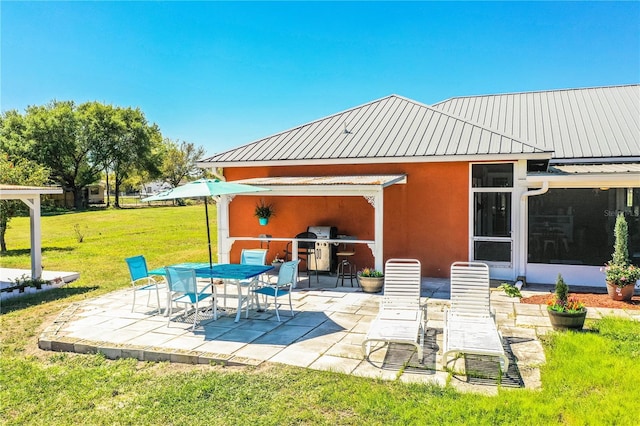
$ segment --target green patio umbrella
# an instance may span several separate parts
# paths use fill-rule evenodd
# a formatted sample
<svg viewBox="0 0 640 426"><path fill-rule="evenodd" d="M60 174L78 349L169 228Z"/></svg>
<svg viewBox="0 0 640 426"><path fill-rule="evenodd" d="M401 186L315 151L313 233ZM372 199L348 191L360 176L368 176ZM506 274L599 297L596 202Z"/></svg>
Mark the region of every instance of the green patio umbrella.
<svg viewBox="0 0 640 426"><path fill-rule="evenodd" d="M142 199L143 202L158 201L183 198L204 198L206 220L208 244L209 258L210 267L212 264L212 254L208 210L208 197L223 195L228 195L266 191L269 191L269 189L249 185L223 181L216 179L199 179L183 185L167 190L162 191L152 196Z"/></svg>

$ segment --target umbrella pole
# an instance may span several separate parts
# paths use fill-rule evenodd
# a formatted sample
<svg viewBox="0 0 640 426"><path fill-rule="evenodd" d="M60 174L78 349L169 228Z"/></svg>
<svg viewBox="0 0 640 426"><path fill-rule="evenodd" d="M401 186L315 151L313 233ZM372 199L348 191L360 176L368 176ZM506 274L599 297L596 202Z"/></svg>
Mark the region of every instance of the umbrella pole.
<svg viewBox="0 0 640 426"><path fill-rule="evenodd" d="M211 243L210 232L209 220L208 209L207 197L205 195L204 199L207 233L208 244L209 264L211 269L213 268ZM210 276L210 284L212 288L213 297L217 297L215 287L214 289L215 284L212 276ZM225 309L226 307L226 286L225 288ZM217 318L217 312L214 311L214 319Z"/></svg>

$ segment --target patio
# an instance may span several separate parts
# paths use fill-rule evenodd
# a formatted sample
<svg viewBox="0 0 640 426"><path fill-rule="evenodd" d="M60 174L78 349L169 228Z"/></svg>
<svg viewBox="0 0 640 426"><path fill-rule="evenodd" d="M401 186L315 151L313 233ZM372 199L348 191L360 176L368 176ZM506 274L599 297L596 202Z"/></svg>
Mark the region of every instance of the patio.
<svg viewBox="0 0 640 426"><path fill-rule="evenodd" d="M131 357L146 361L164 361L195 364L218 364L255 366L267 361L320 370L327 370L367 377L444 385L449 379L449 373L441 367L441 354L443 311L449 300L448 279L422 278L422 295L427 307L427 329L424 348L424 364L418 363L414 348L406 345L393 345L374 348L369 359L365 360L361 352L361 344L368 327L378 310L378 295L364 293L357 287L335 287L335 277L322 276L319 284L309 290L306 276L292 295L295 316L282 315L282 322L277 321L273 310L262 312L250 311L249 318L234 323L235 309L215 320L204 317L194 333L190 330L192 317L182 318L174 316L169 328L165 316L149 314L153 309L139 303L131 314L132 290L127 289L111 293L94 299L70 305L39 337L39 347L45 350L90 353L102 352L109 359ZM539 366L545 362L543 348L536 337L552 330L543 305L520 304L519 299L507 297L502 291L492 291L491 299L510 364L509 370L501 378L502 387L524 387L534 389L540 387ZM497 392L498 370L496 360L468 356L455 361L455 371L474 371L473 375L457 374L449 381L458 388L491 393ZM621 310L589 308L589 318L599 318L606 314L631 317L632 313ZM526 296L550 291L550 286L529 287L522 294ZM227 306L234 306L234 299Z"/></svg>

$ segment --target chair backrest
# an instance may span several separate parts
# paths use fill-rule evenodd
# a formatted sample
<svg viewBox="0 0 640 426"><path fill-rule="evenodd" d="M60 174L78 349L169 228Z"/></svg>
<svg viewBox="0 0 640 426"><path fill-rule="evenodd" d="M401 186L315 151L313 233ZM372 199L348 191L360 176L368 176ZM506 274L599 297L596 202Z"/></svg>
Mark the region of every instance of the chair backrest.
<svg viewBox="0 0 640 426"><path fill-rule="evenodd" d="M145 258L141 255L130 257L125 259L126 263L127 263L131 278L132 283L133 282L142 278L148 277L148 272Z"/></svg>
<svg viewBox="0 0 640 426"><path fill-rule="evenodd" d="M295 277L295 273L297 268L297 266L300 260L293 260L295 261L284 262L280 267L277 284L279 286L283 286L288 284L292 284Z"/></svg>
<svg viewBox="0 0 640 426"><path fill-rule="evenodd" d="M314 250L315 248L315 242L299 241L298 244L298 248L309 251L307 250ZM317 235L315 233L311 232L304 232L296 235L296 239L300 238L301 239L317 239Z"/></svg>
<svg viewBox="0 0 640 426"><path fill-rule="evenodd" d="M267 249L243 249L241 253L241 258L240 263L250 265L265 265L266 263Z"/></svg>
<svg viewBox="0 0 640 426"><path fill-rule="evenodd" d="M415 310L420 309L421 277L421 264L418 260L412 259L390 259L385 263L384 278L384 288L380 309L400 309Z"/></svg>
<svg viewBox="0 0 640 426"><path fill-rule="evenodd" d="M197 294L197 283L195 271L194 269L167 267L165 267L168 286L170 291L191 294Z"/></svg>
<svg viewBox="0 0 640 426"><path fill-rule="evenodd" d="M451 266L451 305L450 312L456 315L463 316L486 317L491 315L490 300L490 287L489 268L487 264L478 262L454 262Z"/></svg>

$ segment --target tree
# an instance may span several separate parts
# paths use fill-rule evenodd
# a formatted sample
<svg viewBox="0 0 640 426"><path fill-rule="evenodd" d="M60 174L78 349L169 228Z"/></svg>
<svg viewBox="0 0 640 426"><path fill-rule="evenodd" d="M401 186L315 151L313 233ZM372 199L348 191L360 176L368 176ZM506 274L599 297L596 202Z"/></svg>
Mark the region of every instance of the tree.
<svg viewBox="0 0 640 426"><path fill-rule="evenodd" d="M193 178L202 176L202 170L196 166L196 161L204 156L205 151L203 147L196 147L193 143L176 141L167 138L163 140L164 151L164 155L161 168L162 178L173 187L177 186L186 178Z"/></svg>
<svg viewBox="0 0 640 426"><path fill-rule="evenodd" d="M65 188L71 190L74 196L74 206L79 209L83 206L82 191L86 186L95 182L99 179L102 165L90 162L91 144L91 139L87 137L86 126L73 101L54 101L44 106L31 106L26 109L25 119L24 139L33 147L27 158L34 160L48 167L51 171L51 178Z"/></svg>
<svg viewBox="0 0 640 426"><path fill-rule="evenodd" d="M152 175L159 175L158 159L154 154L162 140L161 132L156 124L149 125L144 115L140 109L124 108L117 108L117 118L122 121L122 126L112 140L113 146L112 153L112 169L114 174L116 198L114 205L119 208L119 190L122 183L129 175L143 170L147 171Z"/></svg>
<svg viewBox="0 0 640 426"><path fill-rule="evenodd" d="M0 148L10 155L9 159L26 158L40 163L51 170L51 179L73 193L75 208L84 207L84 189L99 180L102 172L106 175L108 194L110 177L114 176L116 195L115 205L119 206L119 187L126 178L135 172L145 171L151 177L159 176L161 135L158 125L149 125L143 113L138 109L116 107L95 102L89 102L76 106L73 101L53 101L46 105L28 107L24 116L15 111L9 111L0 117Z"/></svg>
<svg viewBox="0 0 640 426"><path fill-rule="evenodd" d="M4 184L19 185L42 186L48 181L49 175L49 170L36 162L22 158L11 161L7 152L0 152L0 183ZM7 252L5 237L10 219L26 211L26 206L20 200L0 200L0 252Z"/></svg>
<svg viewBox="0 0 640 426"><path fill-rule="evenodd" d="M100 165L106 181L106 189L107 199L106 206L110 207L110 172L116 157L115 148L116 150L115 141L118 135L124 131L124 123L119 119L117 109L110 105L105 105L98 102L88 102L81 105L78 109L81 119L83 132L88 144L91 148L89 154L89 158L92 164Z"/></svg>
<svg viewBox="0 0 640 426"><path fill-rule="evenodd" d="M0 114L0 151L9 156L9 159L23 158L28 156L33 150L33 146L26 141L24 136L26 123L23 116L15 110L10 110Z"/></svg>

